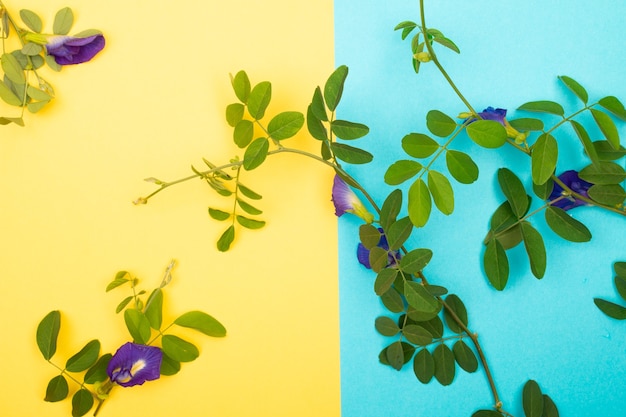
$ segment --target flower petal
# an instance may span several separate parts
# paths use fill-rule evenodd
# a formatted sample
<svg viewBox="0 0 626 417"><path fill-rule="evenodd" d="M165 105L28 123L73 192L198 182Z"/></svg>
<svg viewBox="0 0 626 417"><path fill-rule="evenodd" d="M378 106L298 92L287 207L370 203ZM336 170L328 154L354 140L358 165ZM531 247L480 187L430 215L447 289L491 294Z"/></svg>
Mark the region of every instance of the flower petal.
<svg viewBox="0 0 626 417"><path fill-rule="evenodd" d="M105 47L105 38L101 33L87 37L79 38L68 36L51 36L48 41L46 48L48 54L54 57L55 61L60 65L71 65L86 62L90 60Z"/></svg>
<svg viewBox="0 0 626 417"><path fill-rule="evenodd" d="M163 354L160 348L128 342L119 348L115 354L111 359L107 367L107 373L112 381L122 386L127 387L143 384L146 381L158 379L160 376L160 370Z"/></svg>
<svg viewBox="0 0 626 417"><path fill-rule="evenodd" d="M569 188L573 191L585 197L588 197L588 190L593 184L581 179L579 176L577 171L573 170L568 170L559 175L558 178ZM566 197L552 203L552 205L560 208L564 210L568 210L588 204L584 201L571 196L566 196ZM549 201L553 201L560 197L564 196L564 189L555 181L552 192L548 198Z"/></svg>

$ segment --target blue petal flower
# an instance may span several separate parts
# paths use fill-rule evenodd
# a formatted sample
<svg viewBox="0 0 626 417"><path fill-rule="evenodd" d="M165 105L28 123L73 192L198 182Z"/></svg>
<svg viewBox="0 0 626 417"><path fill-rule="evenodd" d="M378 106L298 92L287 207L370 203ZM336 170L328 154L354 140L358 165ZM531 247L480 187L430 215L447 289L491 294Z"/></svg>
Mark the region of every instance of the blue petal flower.
<svg viewBox="0 0 626 417"><path fill-rule="evenodd" d="M107 373L111 381L125 387L140 385L147 381L158 379L160 376L160 370L163 354L160 348L128 342L119 348L115 354L111 359L107 367Z"/></svg>
<svg viewBox="0 0 626 417"><path fill-rule="evenodd" d="M371 265L369 259L370 250L369 250L361 243L359 243L357 249L357 258L360 263L367 268L371 270ZM388 255L388 261L386 267L392 267L396 265L396 260L400 260L401 256L400 251L391 251ZM389 246L386 237L382 228L377 228L381 233L381 237L377 245L379 247L385 250L389 251Z"/></svg>
<svg viewBox="0 0 626 417"><path fill-rule="evenodd" d="M91 36L80 38L69 36L51 36L47 38L46 48L47 54L53 56L57 64L62 65L70 65L83 63L89 61L99 52L105 47L105 40L103 34L96 34Z"/></svg>
<svg viewBox="0 0 626 417"><path fill-rule="evenodd" d="M339 217L346 213L351 213L363 219L367 223L371 223L373 220L373 216L366 208L351 188L337 175L335 174L332 191L332 198L335 208L335 215Z"/></svg>
<svg viewBox="0 0 626 417"><path fill-rule="evenodd" d="M560 208L564 210L568 210L588 204L584 201L576 198L565 193L563 188L559 184L555 182L551 193L548 199L550 201L554 201L552 205ZM581 179L579 176L577 171L573 170L567 170L557 177L570 189L576 193L588 198L588 190L593 184ZM555 201L557 198L565 196L566 197Z"/></svg>

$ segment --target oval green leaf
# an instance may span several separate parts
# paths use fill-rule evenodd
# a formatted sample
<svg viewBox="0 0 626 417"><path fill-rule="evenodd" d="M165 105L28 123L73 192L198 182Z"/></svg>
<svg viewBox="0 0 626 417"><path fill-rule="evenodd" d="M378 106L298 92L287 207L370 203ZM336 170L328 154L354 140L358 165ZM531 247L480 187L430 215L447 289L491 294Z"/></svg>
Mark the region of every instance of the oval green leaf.
<svg viewBox="0 0 626 417"><path fill-rule="evenodd" d="M331 112L335 110L339 103L343 92L344 84L348 74L348 66L342 65L337 68L329 77L324 88L324 98L327 107Z"/></svg>
<svg viewBox="0 0 626 417"><path fill-rule="evenodd" d="M413 225L411 221L408 217L404 217L391 224L391 226L387 229L386 236L390 251L391 250L399 250L402 246L410 236L413 229Z"/></svg>
<svg viewBox="0 0 626 417"><path fill-rule="evenodd" d="M436 171L430 170L428 173L428 186L436 207L444 214L447 215L451 214L454 210L454 195L452 187L448 179L442 174Z"/></svg>
<svg viewBox="0 0 626 417"><path fill-rule="evenodd" d="M233 78L231 74L231 83L236 96L244 105L247 101L250 93L251 85L248 76L246 72L242 70L237 73Z"/></svg>
<svg viewBox="0 0 626 417"><path fill-rule="evenodd" d="M464 370L469 373L475 372L478 368L478 361L474 353L471 349L463 340L458 340L453 346L452 350L456 361L460 367Z"/></svg>
<svg viewBox="0 0 626 417"><path fill-rule="evenodd" d="M626 178L626 172L623 166L613 162L606 161L602 161L596 164L592 164L582 169L579 173L580 178L591 183L604 185L611 184L621 184Z"/></svg>
<svg viewBox="0 0 626 417"><path fill-rule="evenodd" d="M85 388L82 388L74 394L72 398L72 417L80 417L86 414L93 407L94 403L94 398L91 392Z"/></svg>
<svg viewBox="0 0 626 417"><path fill-rule="evenodd" d="M71 29L73 25L74 21L74 16L72 10L68 7L66 7L61 9L56 13L53 25L53 33L59 35L67 35Z"/></svg>
<svg viewBox="0 0 626 417"><path fill-rule="evenodd" d="M554 206L546 207L545 218L548 225L556 234L565 239L574 242L586 242L590 240L592 236L588 228L583 224L566 213L563 209Z"/></svg>
<svg viewBox="0 0 626 417"><path fill-rule="evenodd" d="M416 227L423 227L428 221L432 207L431 195L426 184L422 179L417 179L411 186L408 193L408 211L410 219Z"/></svg>
<svg viewBox="0 0 626 417"><path fill-rule="evenodd" d="M126 326L135 343L145 344L149 341L151 333L150 324L144 313L136 309L130 309L124 310L124 318Z"/></svg>
<svg viewBox="0 0 626 417"><path fill-rule="evenodd" d="M519 218L523 217L526 213L529 207L530 202L525 189L522 183L516 175L512 171L507 168L499 168L497 175L499 184L514 214Z"/></svg>
<svg viewBox="0 0 626 417"><path fill-rule="evenodd" d="M569 120L574 129L586 153L592 161L592 162L597 163L599 162L599 158L596 149L593 144L586 130L583 125L574 120Z"/></svg>
<svg viewBox="0 0 626 417"><path fill-rule="evenodd" d="M408 304L416 310L421 312L430 313L435 312L440 310L440 305L437 299L429 293L424 286L415 282L411 281L405 283L404 290L404 294Z"/></svg>
<svg viewBox="0 0 626 417"><path fill-rule="evenodd" d="M430 110L427 114L426 119L427 127L430 132L435 135L441 137L447 137L456 129L457 125L453 119L442 112L437 110Z"/></svg>
<svg viewBox="0 0 626 417"><path fill-rule="evenodd" d="M608 96L599 100L599 104L606 109L621 119L626 121L626 110L620 100L613 96Z"/></svg>
<svg viewBox="0 0 626 417"><path fill-rule="evenodd" d="M591 109L592 115L598 126L608 142L609 142L614 149L619 149L620 145L620 139L618 131L616 126L612 119L605 113L599 110Z"/></svg>
<svg viewBox="0 0 626 417"><path fill-rule="evenodd" d="M397 185L402 183L415 176L422 170L422 166L419 162L411 160L398 160L389 167L385 173L384 177L384 181L389 185Z"/></svg>
<svg viewBox="0 0 626 417"><path fill-rule="evenodd" d="M58 335L60 330L60 312L56 309L46 315L39 324L36 333L36 338L38 347L44 358L44 359L49 360L53 357L56 351Z"/></svg>
<svg viewBox="0 0 626 417"><path fill-rule="evenodd" d="M402 330L403 335L409 342L419 346L426 346L432 343L433 337L426 329L418 325L410 324L405 326Z"/></svg>
<svg viewBox="0 0 626 417"><path fill-rule="evenodd" d="M269 141L266 137L261 137L256 139L249 145L244 154L244 158L243 165L244 169L249 171L254 169L261 165L265 160L267 156L269 149Z"/></svg>
<svg viewBox="0 0 626 417"><path fill-rule="evenodd" d="M540 233L527 222L521 222L521 232L525 249L528 255L532 273L536 278L540 279L544 276L546 268L546 251L543 239Z"/></svg>
<svg viewBox="0 0 626 417"><path fill-rule="evenodd" d="M179 362L189 362L194 360L199 356L199 352L196 346L174 335L164 335L162 338L162 348L165 354L169 356L172 359Z"/></svg>
<svg viewBox="0 0 626 417"><path fill-rule="evenodd" d="M542 131L544 128L544 124L542 120L534 118L521 118L517 119L509 120L509 124L515 129L519 131Z"/></svg>
<svg viewBox="0 0 626 417"><path fill-rule="evenodd" d="M626 198L626 192L623 187L617 184L611 185L595 185L591 187L588 191L589 197L593 200L599 203L610 206L621 206Z"/></svg>
<svg viewBox="0 0 626 417"><path fill-rule="evenodd" d="M403 201L402 192L400 189L395 189L389 194L383 203L381 208L380 219L380 224L383 229L387 229L396 219L402 207L402 199Z"/></svg>
<svg viewBox="0 0 626 417"><path fill-rule="evenodd" d="M57 402L65 399L68 395L69 389L67 381L63 375L57 375L49 381L44 399L44 401L49 402Z"/></svg>
<svg viewBox="0 0 626 417"><path fill-rule="evenodd" d="M313 138L322 141L328 141L328 134L327 130L322 121L317 118L313 113L311 105L308 106L307 113L307 129Z"/></svg>
<svg viewBox="0 0 626 417"><path fill-rule="evenodd" d="M418 351L414 358L413 367L414 372L417 378L421 383L425 384L431 381L434 375L435 369L435 363L433 357L427 349L422 349Z"/></svg>
<svg viewBox="0 0 626 417"><path fill-rule="evenodd" d="M161 375L169 376L174 375L180 371L181 367L180 362L174 360L164 353L162 359L160 371Z"/></svg>
<svg viewBox="0 0 626 417"><path fill-rule="evenodd" d="M319 120L325 122L329 120L326 110L322 93L319 85L315 90L312 99L311 103L309 106L313 116Z"/></svg>
<svg viewBox="0 0 626 417"><path fill-rule="evenodd" d="M393 284L398 274L398 270L393 268L384 268L378 272L377 277L374 284L374 290L377 295L381 296L389 290Z"/></svg>
<svg viewBox="0 0 626 417"><path fill-rule="evenodd" d="M442 343L435 348L433 352L433 357L435 364L435 377L440 384L446 386L451 384L455 375L455 362L453 353L448 346Z"/></svg>
<svg viewBox="0 0 626 417"><path fill-rule="evenodd" d="M333 142L331 144L331 148L336 158L337 158L347 163L354 164L363 164L371 162L373 159L373 155L368 152L364 150L347 145L339 143Z"/></svg>
<svg viewBox="0 0 626 417"><path fill-rule="evenodd" d="M564 111L563 107L559 104L555 102L551 101L547 101L536 101L528 102L518 107L518 110L547 113L562 116L564 115Z"/></svg>
<svg viewBox="0 0 626 417"><path fill-rule="evenodd" d="M415 133L411 133L403 137L402 142L402 149L409 155L416 158L426 158L430 156L440 148L440 145L432 138L424 134Z"/></svg>
<svg viewBox="0 0 626 417"><path fill-rule="evenodd" d="M542 134L535 143L532 148L531 163L531 170L533 182L539 185L543 184L549 180L555 170L558 158L558 146L556 140L552 135L546 134Z"/></svg>
<svg viewBox="0 0 626 417"><path fill-rule="evenodd" d="M108 353L98 359L96 363L87 371L84 377L84 382L88 384L93 384L98 382L102 382L108 379L107 368L108 364L112 357L112 354Z"/></svg>
<svg viewBox="0 0 626 417"><path fill-rule="evenodd" d="M156 288L151 294L146 303L146 307L144 313L149 322L151 327L157 331L161 328L162 320L163 293L163 292L160 288Z"/></svg>
<svg viewBox="0 0 626 417"><path fill-rule="evenodd" d="M389 337L394 336L400 332L400 329L394 320L388 317L384 316L376 317L375 324L375 328L381 335Z"/></svg>
<svg viewBox="0 0 626 417"><path fill-rule="evenodd" d="M588 98L588 94L586 90L578 82L571 78L565 75L557 77L585 104L587 104Z"/></svg>
<svg viewBox="0 0 626 417"><path fill-rule="evenodd" d="M247 217L241 215L237 215L236 218L237 222L242 226L248 229L253 229L251 230L259 229L265 226L266 222L261 220L251 219Z"/></svg>
<svg viewBox="0 0 626 417"><path fill-rule="evenodd" d="M466 127L467 135L477 144L486 148L497 148L503 146L506 142L507 136L505 128L498 122L490 120L477 120Z"/></svg>
<svg viewBox="0 0 626 417"><path fill-rule="evenodd" d="M364 224L359 227L359 235L361 243L368 249L371 249L377 245L380 241L381 236L381 232L374 226L370 224Z"/></svg>
<svg viewBox="0 0 626 417"><path fill-rule="evenodd" d="M22 67L14 55L9 53L5 53L0 56L0 64L5 74L11 82L16 84L21 85L25 84L26 80L23 68Z"/></svg>
<svg viewBox="0 0 626 417"><path fill-rule="evenodd" d="M423 248L419 248L410 251L403 256L400 261L400 268L405 272L411 274L415 274L424 269L430 261L432 257L433 253L430 249Z"/></svg>
<svg viewBox="0 0 626 417"><path fill-rule="evenodd" d="M262 119L269 104L271 99L271 83L266 81L257 84L251 91L248 98L247 103L248 110L251 116L256 120Z"/></svg>
<svg viewBox="0 0 626 417"><path fill-rule="evenodd" d="M254 132L254 126L252 121L243 119L239 121L235 126L233 132L233 138L236 145L240 148L244 148L249 145L252 140Z"/></svg>
<svg viewBox="0 0 626 417"><path fill-rule="evenodd" d="M0 98L8 104L13 106L17 106L21 107L23 103L19 98L4 82L0 82ZM9 123L16 120L9 118L2 118L7 122L2 124L5 124Z"/></svg>
<svg viewBox="0 0 626 417"><path fill-rule="evenodd" d="M244 112L244 105L240 103L231 103L226 108L226 118L227 122L231 127L235 127L242 120Z"/></svg>
<svg viewBox="0 0 626 417"><path fill-rule="evenodd" d="M201 311L190 311L177 318L174 322L175 324L180 326L194 329L212 337L222 337L226 336L226 329L218 320L208 314Z"/></svg>
<svg viewBox="0 0 626 417"><path fill-rule="evenodd" d="M22 9L19 13L22 20L28 28L37 33L41 33L43 25L41 18L34 12L30 10L26 9Z"/></svg>
<svg viewBox="0 0 626 417"><path fill-rule="evenodd" d="M523 389L522 396L522 400L524 412L527 417L541 417L543 412L543 395L537 383L533 380L529 380L525 385Z"/></svg>
<svg viewBox="0 0 626 417"><path fill-rule="evenodd" d="M470 184L474 182L478 179L479 173L478 167L468 154L454 150L448 150L446 153L446 163L448 170L454 179L460 183L465 184Z"/></svg>
<svg viewBox="0 0 626 417"><path fill-rule="evenodd" d="M615 303L611 302L598 298L594 298L594 302L597 307L605 314L610 317L619 320L626 320L626 307L624 307Z"/></svg>
<svg viewBox="0 0 626 417"><path fill-rule="evenodd" d="M220 221L224 221L230 218L231 214L227 212L221 210L210 208L208 208L208 212L210 216L211 217L216 220Z"/></svg>
<svg viewBox="0 0 626 417"><path fill-rule="evenodd" d="M276 140L282 140L295 136L304 124L305 119L303 113L292 111L288 111L280 113L272 118L268 125L268 135Z"/></svg>
<svg viewBox="0 0 626 417"><path fill-rule="evenodd" d="M94 339L87 343L79 352L68 359L66 363L66 370L72 372L81 372L86 370L95 364L98 358L100 350L100 342Z"/></svg>
<svg viewBox="0 0 626 417"><path fill-rule="evenodd" d="M484 270L490 282L496 289L500 291L504 289L508 280L509 270L509 265L505 250L501 243L496 239L491 239L487 244L483 258Z"/></svg>
<svg viewBox="0 0 626 417"><path fill-rule="evenodd" d="M447 308L444 309L444 316L446 323L452 332L460 334L464 332L463 326L467 327L468 321L467 311L463 303L459 297L454 294L451 294L446 297L445 302L448 307L452 310L458 319L461 323L460 325Z"/></svg>
<svg viewBox="0 0 626 417"><path fill-rule="evenodd" d="M343 120L334 120L331 124L331 130L338 138L346 140L352 140L360 138L368 134L369 132L369 127L363 124L351 122Z"/></svg>

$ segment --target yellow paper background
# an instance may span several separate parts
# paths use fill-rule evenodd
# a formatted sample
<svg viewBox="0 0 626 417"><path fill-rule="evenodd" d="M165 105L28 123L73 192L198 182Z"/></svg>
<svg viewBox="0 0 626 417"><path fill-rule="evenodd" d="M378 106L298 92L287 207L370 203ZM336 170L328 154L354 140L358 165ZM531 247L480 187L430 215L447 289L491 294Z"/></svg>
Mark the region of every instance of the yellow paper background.
<svg viewBox="0 0 626 417"><path fill-rule="evenodd" d="M253 82L273 81L273 98L266 118L285 110L305 111L315 86L322 84L333 69L332 1L296 2L283 0L195 1L160 2L140 0L88 1L14 0L6 5L16 18L21 7L39 12L49 32L56 9L69 5L75 12L74 32L93 27L104 31L108 46L90 63L64 68L60 74L44 69L42 73L56 89L57 99L43 112L25 115L26 127L0 126L0 370L0 415L5 416L70 416L70 401L50 404L42 401L48 380L58 373L40 355L35 342L36 325L50 310L62 310L61 336L54 362L61 366L90 339L99 338L104 352L112 352L129 339L121 314L114 314L115 307L130 291L126 288L104 293L105 286L118 270L127 270L139 278L142 289L150 290L157 286L171 257L178 261L173 282L166 288L164 322L190 310L203 310L219 319L229 329L226 339L213 339L192 331L174 331L199 346L201 354L197 361L184 365L178 375L129 389L115 389L99 416L139 415L232 416L339 416L339 371L336 224L330 199L332 172L297 155L274 157L243 181L265 197L259 204L269 225L261 231L241 231L232 252L218 253L214 243L226 226L208 218L208 205L228 209L233 200L220 198L200 181L191 181L164 192L145 206L133 206L130 201L155 189L141 179L152 176L168 181L189 175L191 164L202 168L202 156L220 164L241 153L231 142L231 129L224 120L224 107L235 100L227 75L245 68ZM293 145L317 152L318 145L304 133L289 141ZM3 117L16 115L15 109L2 107Z"/></svg>

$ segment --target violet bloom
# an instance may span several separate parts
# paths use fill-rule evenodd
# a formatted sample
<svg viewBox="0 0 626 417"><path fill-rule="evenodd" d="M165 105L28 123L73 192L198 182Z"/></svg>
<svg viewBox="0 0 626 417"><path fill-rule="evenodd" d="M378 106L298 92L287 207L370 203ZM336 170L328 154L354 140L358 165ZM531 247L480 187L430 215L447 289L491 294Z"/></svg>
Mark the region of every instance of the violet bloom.
<svg viewBox="0 0 626 417"><path fill-rule="evenodd" d="M154 380L160 378L160 370L163 354L160 348L128 342L119 348L115 354L111 359L107 367L107 373L111 381L124 387L128 387L142 384L146 381Z"/></svg>
<svg viewBox="0 0 626 417"><path fill-rule="evenodd" d="M367 268L371 270L371 265L369 259L370 250L369 250L361 243L359 243L357 249L357 258L360 263ZM401 255L399 251L391 251L388 255L388 261L386 267L392 267L396 265L396 260L400 259ZM381 233L381 237L377 245L379 247L385 250L389 251L389 246L386 237L382 228L377 228Z"/></svg>
<svg viewBox="0 0 626 417"><path fill-rule="evenodd" d="M549 201L553 201L560 197L566 196L554 202L550 205L558 207L564 210L569 210L579 206L588 205L585 201L578 199L573 196L566 194L563 188L559 184L555 182L551 193L548 199ZM570 189L574 192L588 198L588 190L593 184L581 179L576 170L567 170L557 177Z"/></svg>
<svg viewBox="0 0 626 417"><path fill-rule="evenodd" d="M58 65L70 65L83 63L89 61L105 47L105 40L103 34L96 34L91 36L79 38L75 37L58 35L54 36L49 36L45 45L47 54L52 56Z"/></svg>
<svg viewBox="0 0 626 417"><path fill-rule="evenodd" d="M373 222L373 215L368 211L355 193L338 175L335 175L332 191L332 198L335 208L335 215L339 217L346 213L350 213L359 217L369 224Z"/></svg>

